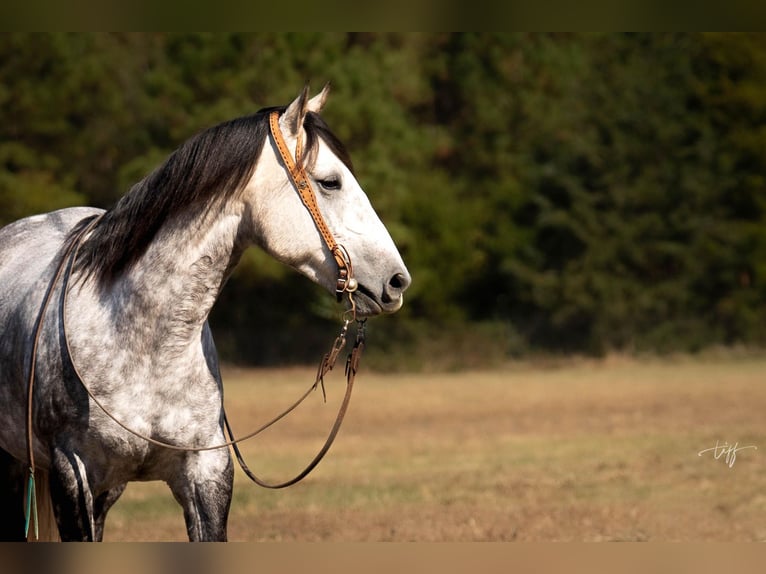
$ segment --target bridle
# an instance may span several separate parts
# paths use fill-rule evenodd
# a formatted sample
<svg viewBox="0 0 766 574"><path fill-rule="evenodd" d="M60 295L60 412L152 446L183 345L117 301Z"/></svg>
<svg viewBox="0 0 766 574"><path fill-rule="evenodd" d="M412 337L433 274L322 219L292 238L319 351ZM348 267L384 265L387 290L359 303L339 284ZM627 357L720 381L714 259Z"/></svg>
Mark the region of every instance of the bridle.
<svg viewBox="0 0 766 574"><path fill-rule="evenodd" d="M290 178L304 205L309 212L323 240L338 265L338 274L336 282L336 297L339 302L344 292L351 293L355 292L358 286L357 282L353 275L353 270L349 256L345 248L336 242L323 217L318 207L316 198L303 164L301 130L299 130L296 140L295 162L291 157L279 127L279 111L274 110L269 114L270 133L279 152Z"/></svg>
<svg viewBox="0 0 766 574"><path fill-rule="evenodd" d="M265 488L280 489L295 484L307 476L319 463L330 449L339 431L347 411L356 374L365 344L365 320L357 320L354 294L358 286L349 255L345 248L336 242L319 210L314 192L303 165L301 137L297 137L295 161L290 155L279 128L279 111L272 111L269 118L270 132L292 182L338 266L336 285L336 297L339 302L346 293L351 307L343 315L343 325L330 350L321 358L314 381L305 393L280 414L247 435L235 438L224 409L224 423L229 439L223 443L205 447L182 446L160 441L129 428L112 414L92 392L76 365L66 332L68 284L83 239L96 227L103 214L84 219L64 251L44 297L34 327L27 388L26 438L29 475L25 508L25 536L28 536L31 516L35 515L35 536L38 537L38 526L36 501L33 420L34 390L37 349L46 312L56 286L62 279L62 333L71 368L90 398L109 418L126 431L153 445L177 451L198 452L231 447L243 471L253 482ZM356 322L357 328L355 342L347 358L345 367L346 391L333 425L323 446L308 465L292 479L277 483L269 483L255 476L245 462L238 447L239 443L254 437L273 425L295 409L320 385L326 402L324 378L334 367L340 353L346 346L349 324Z"/></svg>

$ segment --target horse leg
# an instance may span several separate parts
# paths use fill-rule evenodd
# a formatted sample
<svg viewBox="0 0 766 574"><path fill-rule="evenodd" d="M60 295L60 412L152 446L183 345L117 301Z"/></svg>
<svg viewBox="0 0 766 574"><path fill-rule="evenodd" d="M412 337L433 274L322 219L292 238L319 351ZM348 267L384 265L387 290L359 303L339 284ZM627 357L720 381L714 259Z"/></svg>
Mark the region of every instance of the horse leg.
<svg viewBox="0 0 766 574"><path fill-rule="evenodd" d="M94 502L94 539L97 541L102 541L106 517L109 510L124 492L128 483L117 486L104 492L97 497Z"/></svg>
<svg viewBox="0 0 766 574"><path fill-rule="evenodd" d="M233 488L233 465L227 449L187 454L183 471L168 483L174 496L184 509L184 515L189 541L227 541L227 523Z"/></svg>
<svg viewBox="0 0 766 574"><path fill-rule="evenodd" d="M4 509L0 516L0 541L22 541L26 540L24 529L25 522L24 505L26 493L24 488L29 466L17 460L4 450L0 449L0 508Z"/></svg>
<svg viewBox="0 0 766 574"><path fill-rule="evenodd" d="M50 477L50 484L51 496L57 523L62 541L94 541L96 531L94 517L94 498L89 484L85 465L76 452L56 447L52 451Z"/></svg>

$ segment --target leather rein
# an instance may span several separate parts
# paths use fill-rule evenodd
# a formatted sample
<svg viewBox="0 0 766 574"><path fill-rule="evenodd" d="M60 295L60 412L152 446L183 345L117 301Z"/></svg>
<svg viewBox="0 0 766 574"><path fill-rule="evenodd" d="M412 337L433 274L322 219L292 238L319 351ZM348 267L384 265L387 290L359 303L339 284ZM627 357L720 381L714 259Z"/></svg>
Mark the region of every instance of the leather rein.
<svg viewBox="0 0 766 574"><path fill-rule="evenodd" d="M176 451L198 452L231 447L243 471L253 482L265 488L280 489L295 484L307 476L319 463L330 449L339 431L346 414L365 341L365 320L357 320L354 294L357 288L349 255L345 248L336 242L319 210L314 192L303 165L301 137L297 138L295 160L291 157L278 125L279 111L273 111L269 116L270 133L287 171L290 179L337 264L336 297L339 302L346 293L351 307L344 314L343 325L330 350L322 358L318 366L315 380L304 394L280 414L247 435L235 438L224 408L224 424L229 440L217 445L204 447L184 446L160 441L131 429L114 416L91 391L75 363L66 332L67 302L68 284L79 249L84 239L101 219L102 215L92 216L72 238L64 251L46 292L35 322L27 388L26 436L29 477L26 500L25 533L27 537L32 513L35 517L35 537L39 536L36 507L33 414L36 355L45 315L56 286L62 278L62 332L70 364L76 377L92 401L112 420L124 430L151 444ZM353 320L357 323L355 343L347 358L345 367L346 391L333 425L323 446L307 466L293 478L280 483L269 483L254 475L245 462L237 444L256 436L289 414L320 386L325 400L324 376L334 367L340 353L346 346L349 325Z"/></svg>

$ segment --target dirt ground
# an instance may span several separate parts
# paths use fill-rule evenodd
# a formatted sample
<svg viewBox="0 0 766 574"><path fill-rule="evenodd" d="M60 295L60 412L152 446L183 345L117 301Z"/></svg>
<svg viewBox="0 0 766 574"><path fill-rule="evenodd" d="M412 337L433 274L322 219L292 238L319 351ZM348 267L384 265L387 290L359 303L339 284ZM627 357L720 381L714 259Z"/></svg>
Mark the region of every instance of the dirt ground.
<svg viewBox="0 0 766 574"><path fill-rule="evenodd" d="M511 364L495 371L446 374L374 374L361 369L345 425L328 456L304 482L284 490L268 491L251 484L238 468L229 525L230 541L766 541L766 357L725 355L700 358L573 360L552 364ZM275 429L245 444L243 451L251 469L269 480L282 480L299 471L320 448L345 389L341 371L328 379L328 404L322 404L320 392ZM312 369L244 370L229 368L224 373L227 411L237 434L245 434L292 402L312 380ZM186 540L182 512L163 483L131 484L107 520L105 540Z"/></svg>

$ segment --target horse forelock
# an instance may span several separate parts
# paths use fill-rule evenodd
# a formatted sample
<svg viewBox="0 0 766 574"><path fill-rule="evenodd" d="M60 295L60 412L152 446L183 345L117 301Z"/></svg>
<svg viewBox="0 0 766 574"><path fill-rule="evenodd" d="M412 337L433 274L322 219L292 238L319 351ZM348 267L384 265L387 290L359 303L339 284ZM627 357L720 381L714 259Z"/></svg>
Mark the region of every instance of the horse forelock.
<svg viewBox="0 0 766 574"><path fill-rule="evenodd" d="M350 155L345 146L334 134L320 115L313 112L309 112L306 117L304 123L307 138L306 147L306 155L311 155L316 148L319 139L323 140L330 150L353 174L354 170Z"/></svg>

